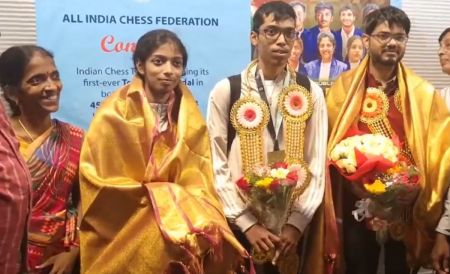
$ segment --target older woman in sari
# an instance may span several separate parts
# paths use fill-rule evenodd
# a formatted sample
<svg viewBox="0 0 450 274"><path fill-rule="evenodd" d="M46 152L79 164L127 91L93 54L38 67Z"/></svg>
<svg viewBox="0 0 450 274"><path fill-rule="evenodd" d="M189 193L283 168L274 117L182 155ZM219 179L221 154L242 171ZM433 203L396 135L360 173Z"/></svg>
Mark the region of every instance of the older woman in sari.
<svg viewBox="0 0 450 274"><path fill-rule="evenodd" d="M28 266L31 273L71 273L79 251L76 236L76 228L77 205L79 200L78 187L78 172L79 156L83 135L83 131L72 125L51 118L51 113L58 111L60 93L62 88L62 84L51 53L41 47L29 45L12 47L6 50L0 57L0 64L2 72L1 85L12 110L11 124L20 144L20 151L28 166L32 180L32 207L29 219L28 240Z"/></svg>

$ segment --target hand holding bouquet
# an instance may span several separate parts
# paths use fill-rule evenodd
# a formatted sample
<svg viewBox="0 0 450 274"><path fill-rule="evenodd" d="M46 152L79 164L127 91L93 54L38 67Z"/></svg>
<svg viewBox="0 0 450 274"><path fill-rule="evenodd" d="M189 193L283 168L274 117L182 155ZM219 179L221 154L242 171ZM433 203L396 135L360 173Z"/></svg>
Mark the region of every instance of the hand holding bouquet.
<svg viewBox="0 0 450 274"><path fill-rule="evenodd" d="M391 221L400 217L402 213L410 204L414 199L417 194L420 187L418 183L419 177L419 173L417 167L404 163L406 162L398 161L394 167L390 168L384 173L379 173L375 175L371 182L367 181L363 186L370 195L372 202L369 208L373 215Z"/></svg>
<svg viewBox="0 0 450 274"><path fill-rule="evenodd" d="M304 166L295 164L289 166L285 163L279 162L270 167L266 166L255 166L252 171L236 181L236 185L249 210L255 215L259 223L276 235L280 235L281 230L287 219L291 205L291 200L295 187L303 185L308 180L309 172ZM267 261L272 261L276 253L273 251L266 254L253 254L256 263L263 263Z"/></svg>
<svg viewBox="0 0 450 274"><path fill-rule="evenodd" d="M362 186L370 200L357 202L357 209L353 212L356 219L360 221L367 217L377 217L387 220L392 220L399 217L405 208L405 203L401 203L402 197L412 196L413 199L419 188L418 180L419 176L418 170L415 166L399 160L399 143L396 137L392 139L376 134L365 134L348 137L335 146L330 155L332 162L337 168L339 172L353 183L359 184Z"/></svg>

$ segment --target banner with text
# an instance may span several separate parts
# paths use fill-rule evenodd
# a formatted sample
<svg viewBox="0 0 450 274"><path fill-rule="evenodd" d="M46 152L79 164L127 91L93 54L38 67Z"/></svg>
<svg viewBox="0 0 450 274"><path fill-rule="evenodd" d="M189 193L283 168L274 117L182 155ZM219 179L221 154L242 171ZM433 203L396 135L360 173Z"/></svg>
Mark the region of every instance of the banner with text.
<svg viewBox="0 0 450 274"><path fill-rule="evenodd" d="M188 1L176 0L149 0L99 1L38 0L36 4L37 36L38 44L52 51L64 85L60 103L60 110L55 117L82 127L86 129L95 111L106 96L129 81L135 73L132 61L132 54L137 39L146 32L155 29L164 28L174 31L184 43L188 51L189 58L183 81L190 87L202 110L205 114L209 92L217 81L227 76L240 72L250 60L249 34L250 30L250 14L247 1L233 0L220 2L205 0Z"/></svg>

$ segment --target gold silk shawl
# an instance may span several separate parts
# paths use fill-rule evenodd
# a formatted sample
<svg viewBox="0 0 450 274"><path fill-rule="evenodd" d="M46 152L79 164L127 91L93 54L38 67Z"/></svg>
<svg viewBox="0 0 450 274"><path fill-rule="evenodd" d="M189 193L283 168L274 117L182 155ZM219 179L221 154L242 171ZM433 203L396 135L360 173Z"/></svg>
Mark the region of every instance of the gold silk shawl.
<svg viewBox="0 0 450 274"><path fill-rule="evenodd" d="M420 179L421 191L414 205L412 221L408 227L404 241L407 248L409 263L413 266L426 263L430 255L434 236L434 232L442 213L443 205L450 178L450 118L448 110L444 102L435 91L433 86L407 68L400 62L397 69L397 76L403 111L403 120L407 142L412 152L414 160L420 171ZM337 143L341 141L349 128L358 118L365 91L365 82L368 65L368 57L366 57L357 69L342 74L336 81L329 91L326 98L329 116L329 126L331 130L328 147L328 160L331 151ZM334 204L335 208L339 209L339 204ZM332 191L339 193L337 188ZM338 210L336 215L340 215Z"/></svg>
<svg viewBox="0 0 450 274"><path fill-rule="evenodd" d="M81 224L81 273L231 273L247 256L245 250L234 237L228 226L213 185L213 177L209 138L204 120L190 91L183 85L178 86L181 92L178 118L176 123L176 139L171 146L156 132L156 118L144 94L142 80L135 76L131 83L119 89L106 99L98 110L86 135L82 150L80 164L80 179L83 217Z"/></svg>

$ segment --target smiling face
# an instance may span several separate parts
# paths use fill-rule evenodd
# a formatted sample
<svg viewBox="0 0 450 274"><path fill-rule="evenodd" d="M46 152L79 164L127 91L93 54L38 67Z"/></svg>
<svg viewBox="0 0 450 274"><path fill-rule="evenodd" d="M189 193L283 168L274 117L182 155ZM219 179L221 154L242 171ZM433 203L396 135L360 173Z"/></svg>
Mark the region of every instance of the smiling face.
<svg viewBox="0 0 450 274"><path fill-rule="evenodd" d="M60 93L62 89L62 84L60 80L59 73L52 58L38 51L35 51L25 69L24 74L16 95L15 102L16 100L22 114L27 115L47 115L58 110L59 104Z"/></svg>
<svg viewBox="0 0 450 274"><path fill-rule="evenodd" d="M259 29L258 32L252 31L251 36L251 43L257 48L258 54L258 59L266 65L277 67L286 65L289 57L290 57L292 47L296 38L295 36L290 40L287 33L295 32L295 23L294 19L286 19L278 22L274 21L273 13L264 18L264 22Z"/></svg>
<svg viewBox="0 0 450 274"><path fill-rule="evenodd" d="M330 38L328 37L323 37L319 42L318 47L319 53L321 57L322 62L330 62L333 56L335 47Z"/></svg>
<svg viewBox="0 0 450 274"><path fill-rule="evenodd" d="M343 27L352 27L354 24L356 18L355 17L351 9L347 9L340 12L340 19Z"/></svg>
<svg viewBox="0 0 450 274"><path fill-rule="evenodd" d="M159 97L164 95L173 91L175 87L179 84L181 76L183 72L183 57L181 51L175 43L168 41L157 48L145 61L146 62L137 61L136 65L138 72L142 77L144 81L144 87L148 93L149 92Z"/></svg>

